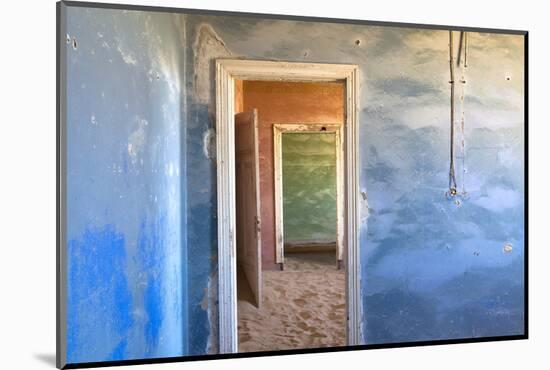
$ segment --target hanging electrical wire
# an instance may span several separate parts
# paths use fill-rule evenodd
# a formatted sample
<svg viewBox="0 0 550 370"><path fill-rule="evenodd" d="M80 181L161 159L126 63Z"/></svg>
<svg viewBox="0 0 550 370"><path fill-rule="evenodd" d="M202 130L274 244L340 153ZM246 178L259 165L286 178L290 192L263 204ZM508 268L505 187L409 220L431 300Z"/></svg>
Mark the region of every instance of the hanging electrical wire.
<svg viewBox="0 0 550 370"><path fill-rule="evenodd" d="M450 84L450 155L449 178L449 189L448 194L451 196L455 196L457 193L457 186L455 174L455 162L454 164L455 155L454 151L455 133L455 107L454 103L455 87L454 75L455 73L453 45L454 44L453 35L453 31L449 31L449 48Z"/></svg>
<svg viewBox="0 0 550 370"><path fill-rule="evenodd" d="M466 32L462 31L461 34L461 49L463 52L463 61L460 65L461 57L459 53L458 62L461 67L461 95L460 99L461 103L460 141L462 173L461 182L461 190L462 196L466 196L465 183L466 173L467 171L465 161L465 93L466 79L467 59L467 38L468 36Z"/></svg>
<svg viewBox="0 0 550 370"><path fill-rule="evenodd" d="M454 45L453 32L449 30L449 49L450 85L450 154L449 177L449 189L446 193L448 197L453 197L460 195L463 197L466 195L465 184L465 179L467 171L465 161L465 90L467 62L467 33L463 31L460 32L460 36L458 44L458 51L456 59L456 66L461 68L461 73L460 80L461 84L460 99L460 109L461 111L459 136L456 135L455 108L455 70ZM461 184L460 194L459 193L456 177L456 166L455 162L456 156L455 143L457 140L460 144L461 174L460 180Z"/></svg>

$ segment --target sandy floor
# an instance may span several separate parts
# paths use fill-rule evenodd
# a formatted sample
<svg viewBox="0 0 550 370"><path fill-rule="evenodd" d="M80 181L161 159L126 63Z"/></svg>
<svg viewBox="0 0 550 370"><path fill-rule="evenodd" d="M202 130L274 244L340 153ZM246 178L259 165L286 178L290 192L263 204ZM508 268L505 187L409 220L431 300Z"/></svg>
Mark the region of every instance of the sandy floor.
<svg viewBox="0 0 550 370"><path fill-rule="evenodd" d="M238 286L239 297L238 308L239 352L283 350L287 349L310 348L345 345L345 279L344 270L336 270L333 253L310 253L285 255L285 271L263 271L263 300L260 310L250 303L251 295L245 279L239 279Z"/></svg>

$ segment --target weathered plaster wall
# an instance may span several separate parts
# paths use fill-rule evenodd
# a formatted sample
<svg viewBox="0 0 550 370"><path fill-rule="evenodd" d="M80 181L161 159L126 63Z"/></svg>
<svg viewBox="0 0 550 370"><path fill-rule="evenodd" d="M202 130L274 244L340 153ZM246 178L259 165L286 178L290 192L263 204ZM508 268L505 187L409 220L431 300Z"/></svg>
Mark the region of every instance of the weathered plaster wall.
<svg viewBox="0 0 550 370"><path fill-rule="evenodd" d="M242 102L243 110L258 109L260 173L262 258L262 269L278 269L275 260L275 228L274 173L273 130L273 124L323 124L341 124L344 120L344 86L340 83L323 83L243 81Z"/></svg>
<svg viewBox="0 0 550 370"><path fill-rule="evenodd" d="M203 135L214 126L212 87L204 81L213 80L213 58L230 56L257 59L357 64L361 69L360 132L360 188L368 197L370 216L363 200L360 236L362 295L364 315L363 337L366 343L381 343L521 334L523 330L524 193L523 174L523 38L519 36L471 33L469 39L466 109L466 144L467 148L465 185L469 196L458 205L445 197L449 160L449 93L448 32L272 20L224 16L206 16L192 15L186 24L190 49L188 54L189 112L188 148L197 148L189 153L189 179L190 211L189 235L196 235L189 258L198 261L190 272L190 304L198 307L202 301L213 311L212 300L207 300L216 272L215 166L211 160L198 153L203 143ZM198 309L189 317L195 332L189 343L196 354L215 344L217 325Z"/></svg>
<svg viewBox="0 0 550 370"><path fill-rule="evenodd" d="M458 204L446 198L449 134L447 32L255 19L224 16L177 15L117 10L69 8L67 16L67 227L68 245L67 358L68 362L97 361L217 352L217 267L214 72L214 59L230 57L357 64L362 72L360 110L360 189L369 197L370 217L363 201L360 243L364 341L376 343L520 334L523 329L524 195L523 168L523 38L509 35L470 34L466 106L467 171L464 182L469 196Z"/></svg>
<svg viewBox="0 0 550 370"><path fill-rule="evenodd" d="M284 236L285 243L329 243L336 242L337 234L336 185L336 145L334 133L284 133L282 139L282 149Z"/></svg>
<svg viewBox="0 0 550 370"><path fill-rule="evenodd" d="M186 152L184 82L185 31L181 17L168 14L69 7L67 11L67 41L63 46L67 48L67 270L67 363L147 358L184 355L187 351L186 221L180 210L186 206L181 186L185 184L185 156Z"/></svg>

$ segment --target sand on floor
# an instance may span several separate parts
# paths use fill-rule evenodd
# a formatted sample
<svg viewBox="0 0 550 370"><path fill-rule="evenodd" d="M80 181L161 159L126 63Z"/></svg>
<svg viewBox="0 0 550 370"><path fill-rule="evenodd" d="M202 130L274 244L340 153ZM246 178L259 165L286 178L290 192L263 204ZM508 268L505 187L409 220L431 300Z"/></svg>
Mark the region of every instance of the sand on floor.
<svg viewBox="0 0 550 370"><path fill-rule="evenodd" d="M251 303L251 296L245 280L241 277L239 281L238 320L239 352L268 351L291 349L345 346L345 272L336 268L334 253L295 253L285 255L285 271L263 271L263 300L259 309Z"/></svg>

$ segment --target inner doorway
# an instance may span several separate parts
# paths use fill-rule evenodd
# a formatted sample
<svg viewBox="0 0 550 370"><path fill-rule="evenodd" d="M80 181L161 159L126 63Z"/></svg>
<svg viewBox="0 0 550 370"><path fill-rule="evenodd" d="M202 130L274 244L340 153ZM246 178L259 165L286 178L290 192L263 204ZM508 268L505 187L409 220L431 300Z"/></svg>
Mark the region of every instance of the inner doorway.
<svg viewBox="0 0 550 370"><path fill-rule="evenodd" d="M276 260L281 270L284 268L285 252L316 251L333 251L337 268L341 269L344 264L344 205L342 135L343 124L335 121L340 121L339 110L343 105L343 100L339 99L340 92L336 89L328 99L336 101L328 109L329 113L319 115L312 113L310 120L328 121L337 123L273 124L274 149L275 229L275 240ZM326 98L320 98L318 103L323 105ZM316 86L321 89L323 85Z"/></svg>
<svg viewBox="0 0 550 370"><path fill-rule="evenodd" d="M308 82L246 81L236 80L235 85L235 153L236 183L237 279L238 351L243 352L346 346L346 287L342 259L341 231L343 219L341 159L341 129L344 123L344 84L340 82Z"/></svg>
<svg viewBox="0 0 550 370"><path fill-rule="evenodd" d="M345 315L347 322L345 333L347 345L361 344L360 333L361 317L360 308L358 232L359 214L358 202L361 195L366 199L366 194L360 194L358 186L358 157L357 153L358 131L357 123L358 81L358 66L339 64L305 63L224 59L216 61L216 128L218 207L218 218L219 334L219 353L234 353L238 351L237 300L236 180L235 125L236 97L239 93L236 81L240 80L251 81L310 82L320 83L325 82L341 83L344 87L343 152L344 211L343 258L345 269ZM260 218L259 230L265 231L266 226ZM258 157L259 164L270 159ZM262 262L262 271L269 267ZM262 289L266 286L264 281Z"/></svg>

